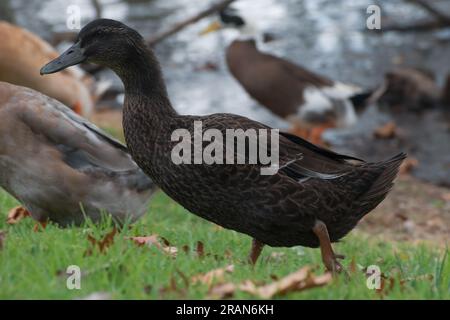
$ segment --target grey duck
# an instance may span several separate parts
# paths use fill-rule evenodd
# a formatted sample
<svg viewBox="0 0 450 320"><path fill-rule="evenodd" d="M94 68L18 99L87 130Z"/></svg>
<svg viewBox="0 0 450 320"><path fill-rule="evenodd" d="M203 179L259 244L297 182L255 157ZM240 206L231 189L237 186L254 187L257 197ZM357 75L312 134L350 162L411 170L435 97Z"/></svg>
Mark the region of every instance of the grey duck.
<svg viewBox="0 0 450 320"><path fill-rule="evenodd" d="M84 221L86 216L97 222L101 219L103 212L110 214L117 223L132 222L147 212L149 200L157 187L148 176L143 173L132 159L125 146L59 102L31 89L6 83L0 81L0 118L2 122L0 129L0 186L17 199L25 208L17 208L11 211L11 217L17 212L26 212L39 222L45 225L47 221L52 221L61 226L78 225Z"/></svg>
<svg viewBox="0 0 450 320"><path fill-rule="evenodd" d="M275 175L260 175L261 164L222 165L218 164L174 164L170 154L177 143L170 138L174 130L184 128L192 134L195 121L202 121L203 129L216 129L225 134L226 129L271 129L262 124L241 116L230 114L215 114L204 116L179 115L171 105L158 61L139 33L118 21L102 19L90 22L80 31L76 43L58 58L50 62L41 69L42 75L62 70L72 65L87 61L111 68L122 80L125 86L124 117L123 121L126 141L131 154L138 165L173 199L191 212L218 225L249 235L254 239L250 257L251 262L255 263L264 245L321 247L324 264L330 270L338 270L342 268L338 260L341 256L333 252L331 242L336 242L353 229L361 218L377 206L386 196L392 186L400 165L406 156L402 153L389 160L376 163L370 163L321 148L293 135L280 133L279 145L279 156L282 167Z"/></svg>

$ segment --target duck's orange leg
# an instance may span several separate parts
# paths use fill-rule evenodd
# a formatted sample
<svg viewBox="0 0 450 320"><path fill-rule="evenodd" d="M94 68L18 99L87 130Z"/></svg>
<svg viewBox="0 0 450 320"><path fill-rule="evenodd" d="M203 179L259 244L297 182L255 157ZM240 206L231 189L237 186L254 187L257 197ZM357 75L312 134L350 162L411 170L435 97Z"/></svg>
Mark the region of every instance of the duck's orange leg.
<svg viewBox="0 0 450 320"><path fill-rule="evenodd" d="M19 222L21 220L27 217L30 217L31 215L29 211L25 208L21 206L16 206L18 207L15 207L8 212L7 219L7 224L15 224Z"/></svg>
<svg viewBox="0 0 450 320"><path fill-rule="evenodd" d="M261 253L264 246L265 245L261 242L255 239L252 240L252 245L251 250L249 255L248 260L250 264L255 265Z"/></svg>
<svg viewBox="0 0 450 320"><path fill-rule="evenodd" d="M331 243L328 231L326 226L321 220L317 220L312 230L319 239L322 258L324 264L329 271L335 273L343 271L343 266L339 263L338 259L344 259L345 256L334 253Z"/></svg>
<svg viewBox="0 0 450 320"><path fill-rule="evenodd" d="M293 125L289 130L288 132L299 137L306 139L308 139L310 135L310 130L305 128L301 128L301 127L297 125Z"/></svg>
<svg viewBox="0 0 450 320"><path fill-rule="evenodd" d="M324 141L322 139L322 133L328 129L336 127L334 125L330 123L327 123L322 125L313 127L310 131L309 133L309 137L307 139L314 144L315 144L323 146L324 145Z"/></svg>

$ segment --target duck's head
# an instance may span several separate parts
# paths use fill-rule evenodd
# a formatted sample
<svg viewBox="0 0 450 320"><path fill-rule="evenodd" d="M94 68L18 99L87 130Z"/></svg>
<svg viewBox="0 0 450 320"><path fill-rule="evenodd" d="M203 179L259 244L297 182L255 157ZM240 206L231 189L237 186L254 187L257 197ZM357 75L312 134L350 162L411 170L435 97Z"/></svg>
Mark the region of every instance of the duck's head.
<svg viewBox="0 0 450 320"><path fill-rule="evenodd" d="M213 22L205 29L199 34L204 35L224 29L228 29L237 30L239 33L239 38L243 39L255 39L257 36L257 29L254 24L247 17L245 20L239 11L231 7L227 7L219 12L219 19Z"/></svg>
<svg viewBox="0 0 450 320"><path fill-rule="evenodd" d="M145 46L143 39L139 33L118 21L107 19L99 19L93 21L88 24L80 31L74 44L57 58L45 65L40 71L41 75L54 73L71 66L85 62L93 63L109 67L113 69L122 65L131 58L136 55L136 50Z"/></svg>

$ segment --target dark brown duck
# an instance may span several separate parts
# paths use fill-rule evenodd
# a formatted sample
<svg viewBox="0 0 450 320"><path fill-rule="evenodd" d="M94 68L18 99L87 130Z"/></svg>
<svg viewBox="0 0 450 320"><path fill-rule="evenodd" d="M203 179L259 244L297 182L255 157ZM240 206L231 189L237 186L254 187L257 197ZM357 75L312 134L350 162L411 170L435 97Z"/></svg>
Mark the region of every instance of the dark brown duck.
<svg viewBox="0 0 450 320"><path fill-rule="evenodd" d="M143 39L136 31L117 21L102 19L93 21L82 29L75 44L59 57L42 68L41 74L53 73L83 61L95 63L111 68L124 82L126 94L124 109L124 131L129 150L138 165L172 198L193 213L217 224L249 235L254 239L251 257L252 262L256 262L263 244L274 246L296 246L321 247L324 263L329 270L338 270L342 268L337 260L340 256L333 253L331 243L339 240L355 227L359 220L383 200L391 188L399 166L406 155L400 154L389 160L376 163L369 163L323 149L288 134L280 134L279 145L280 170L275 175L260 175L261 164L224 165L216 164L175 164L171 157L172 148L179 142L172 142L171 136L175 129L187 129L192 135L195 121L202 121L203 130L216 129L225 135L226 129L270 129L262 124L241 116L230 114L214 114L206 116L187 116L177 114L170 102L159 65L153 53L145 44Z"/></svg>

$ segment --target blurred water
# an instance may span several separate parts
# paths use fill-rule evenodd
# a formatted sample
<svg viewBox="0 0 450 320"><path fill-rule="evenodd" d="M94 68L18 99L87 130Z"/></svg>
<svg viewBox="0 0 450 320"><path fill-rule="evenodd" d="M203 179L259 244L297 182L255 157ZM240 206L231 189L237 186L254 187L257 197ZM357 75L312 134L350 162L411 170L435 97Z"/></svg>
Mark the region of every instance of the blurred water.
<svg viewBox="0 0 450 320"><path fill-rule="evenodd" d="M426 15L417 8L406 4L400 0L385 1L367 0L352 1L344 0L240 0L235 5L246 19L252 21L262 31L271 32L277 36L277 41L260 45L263 50L288 58L313 70L332 78L354 83L369 88L379 83L385 71L397 64L418 66L434 71L440 83L450 68L450 32L415 34L388 33L381 36L372 31L365 29L366 9L370 4L378 4L382 8L383 22L408 22ZM182 113L202 114L217 112L227 112L238 113L275 126L284 127L284 123L255 103L230 76L224 63L224 51L229 39L233 36L231 31L199 37L197 33L215 17L211 17L189 27L158 45L156 51L163 67L170 94L176 108ZM215 1L211 0L101 0L103 17L121 20L140 31L144 36L148 36L194 14ZM23 0L2 0L0 18L13 18L15 22L50 40L53 31L66 31L66 11L69 4L79 5L82 11L83 25L96 16L90 0L74 0L70 1L56 0L33 1ZM207 61L218 65L218 70L199 70ZM450 12L450 1L446 0L440 3Z"/></svg>

